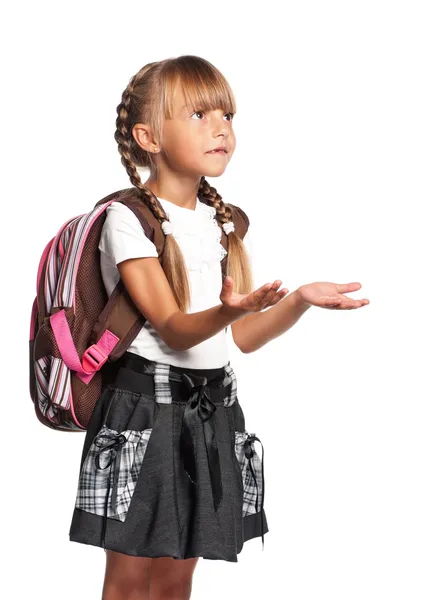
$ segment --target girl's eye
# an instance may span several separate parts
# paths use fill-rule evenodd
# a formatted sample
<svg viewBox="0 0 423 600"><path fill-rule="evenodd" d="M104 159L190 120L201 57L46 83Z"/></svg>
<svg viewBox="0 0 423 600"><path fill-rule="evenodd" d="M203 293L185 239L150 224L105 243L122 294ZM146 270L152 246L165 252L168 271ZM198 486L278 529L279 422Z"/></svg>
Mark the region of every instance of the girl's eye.
<svg viewBox="0 0 423 600"><path fill-rule="evenodd" d="M198 110L191 114L191 118L194 115L204 115L205 113L206 112L202 110ZM230 116L230 117L229 121L233 121L234 115L234 113L229 112L228 114L227 112L225 116Z"/></svg>

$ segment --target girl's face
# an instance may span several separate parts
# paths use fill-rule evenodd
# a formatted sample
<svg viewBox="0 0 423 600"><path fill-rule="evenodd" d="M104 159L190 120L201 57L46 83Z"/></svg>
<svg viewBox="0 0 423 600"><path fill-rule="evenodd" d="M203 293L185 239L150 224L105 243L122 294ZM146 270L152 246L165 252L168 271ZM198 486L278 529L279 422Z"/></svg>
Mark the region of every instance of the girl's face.
<svg viewBox="0 0 423 600"><path fill-rule="evenodd" d="M165 161L171 169L187 175L217 177L223 174L231 158L236 146L236 138L233 130L232 113L226 113L220 109L205 111L198 107L185 106L184 97L178 86L175 95L172 118L164 121L163 126L163 137L162 152L157 156L159 169L161 160ZM211 152L218 147L223 147L226 151L216 152Z"/></svg>

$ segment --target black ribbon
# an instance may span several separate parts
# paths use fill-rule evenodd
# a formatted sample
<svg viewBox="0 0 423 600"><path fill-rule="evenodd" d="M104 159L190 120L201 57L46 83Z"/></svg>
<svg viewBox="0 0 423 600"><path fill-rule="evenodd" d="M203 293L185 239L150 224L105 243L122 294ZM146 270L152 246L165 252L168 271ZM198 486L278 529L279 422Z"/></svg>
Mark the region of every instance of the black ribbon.
<svg viewBox="0 0 423 600"><path fill-rule="evenodd" d="M222 382L212 385L213 380L207 382L207 378L182 373L182 380L190 392L190 397L186 404L183 417L180 441L180 449L184 468L193 484L197 483L195 457L195 434L197 419L201 418L206 449L215 511L219 508L223 495L219 455L215 433L215 420L211 418L217 407L210 398L210 388L215 387L222 387ZM122 446L127 440L123 434L110 434L106 433L96 437L94 442L100 449L95 458L95 464L98 469L104 470L111 466L115 460L113 476L114 485L112 493L111 508L113 514L116 509L116 503ZM251 459L255 451L252 445L254 441L258 441L262 447L262 495L260 512L261 516L261 534L264 549L264 448L260 439L253 433L248 435L244 443L244 452L246 457L257 488L256 507L256 512L259 512L259 490L256 477ZM111 470L110 468L105 504L101 537L101 544L105 550L105 537L107 522L107 513L111 479ZM100 460L102 452L109 452L108 459L105 465L101 467Z"/></svg>
<svg viewBox="0 0 423 600"><path fill-rule="evenodd" d="M264 549L264 448L262 442L254 433L250 433L244 443L243 449L245 455L248 460L248 464L256 485L257 492L256 501L256 512L259 511L258 501L259 497L259 489L257 481L252 463L252 458L255 451L252 445L254 441L258 441L261 444L262 448L262 494L260 512L261 516L261 530L262 546Z"/></svg>
<svg viewBox="0 0 423 600"><path fill-rule="evenodd" d="M111 466L112 462L114 461L113 483L114 481L111 503L111 510L113 515L116 510L116 506L119 474L121 461L120 457L123 444L127 441L125 436L122 434L110 434L107 433L97 436L94 442L96 446L101 448L95 457L95 464L98 469L104 470ZM107 516L108 502L110 490L111 478L111 467L110 470L103 517L103 519L101 538L101 544L105 550L105 536L107 521ZM109 451L108 459L105 465L102 467L100 463L101 454L106 451ZM101 440L108 440L108 443L104 444Z"/></svg>
<svg viewBox="0 0 423 600"><path fill-rule="evenodd" d="M211 382L207 382L207 378L182 373L182 380L191 393L185 407L183 418L180 441L180 451L184 468L193 484L197 483L195 459L195 432L197 419L201 418L207 455L215 511L220 506L223 494L219 456L215 432L215 420L211 418L217 407L211 400L210 395Z"/></svg>

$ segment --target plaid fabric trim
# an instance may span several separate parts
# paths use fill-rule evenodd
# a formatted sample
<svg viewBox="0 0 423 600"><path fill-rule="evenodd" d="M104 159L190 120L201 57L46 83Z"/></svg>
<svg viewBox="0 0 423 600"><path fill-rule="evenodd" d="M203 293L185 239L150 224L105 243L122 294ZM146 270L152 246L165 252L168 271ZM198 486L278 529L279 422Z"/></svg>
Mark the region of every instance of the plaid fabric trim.
<svg viewBox="0 0 423 600"><path fill-rule="evenodd" d="M79 479L76 502L75 507L104 517L107 500L107 517L124 521L128 512L130 503L137 481L152 429L146 429L142 431L126 430L120 433L103 425L94 439L84 462Z"/></svg>
<svg viewBox="0 0 423 600"><path fill-rule="evenodd" d="M230 407L235 401L237 397L237 381L236 376L232 368L229 363L224 366L225 371L228 378L231 383L231 391L230 396L224 398L224 407Z"/></svg>
<svg viewBox="0 0 423 600"><path fill-rule="evenodd" d="M159 403L172 404L172 396L169 379L170 365L155 362L155 367L154 375L155 391L155 401Z"/></svg>
<svg viewBox="0 0 423 600"><path fill-rule="evenodd" d="M252 443L253 455L249 460L244 453L244 443L250 435L246 432L241 432L235 431L235 452L241 469L243 486L243 517L258 512L261 508L263 489L263 478L262 461L255 450L254 443Z"/></svg>

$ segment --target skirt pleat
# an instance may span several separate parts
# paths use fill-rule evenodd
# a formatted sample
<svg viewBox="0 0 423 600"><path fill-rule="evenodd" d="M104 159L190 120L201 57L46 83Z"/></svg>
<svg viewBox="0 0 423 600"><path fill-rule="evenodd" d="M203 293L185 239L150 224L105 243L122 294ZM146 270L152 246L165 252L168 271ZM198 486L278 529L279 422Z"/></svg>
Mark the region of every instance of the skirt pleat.
<svg viewBox="0 0 423 600"><path fill-rule="evenodd" d="M245 542L269 532L264 507L264 451L259 457L254 442L260 439L245 430L245 418L236 393L236 379L229 364L219 369L185 369L156 363L127 351L120 360L116 376L104 389L93 411L87 430L82 451L76 499L69 535L71 541L97 546L133 556L187 558L199 557L236 562Z"/></svg>

